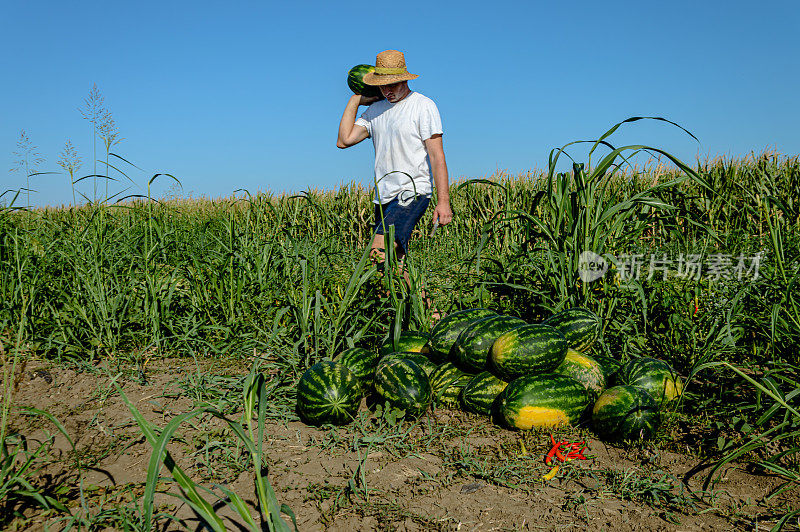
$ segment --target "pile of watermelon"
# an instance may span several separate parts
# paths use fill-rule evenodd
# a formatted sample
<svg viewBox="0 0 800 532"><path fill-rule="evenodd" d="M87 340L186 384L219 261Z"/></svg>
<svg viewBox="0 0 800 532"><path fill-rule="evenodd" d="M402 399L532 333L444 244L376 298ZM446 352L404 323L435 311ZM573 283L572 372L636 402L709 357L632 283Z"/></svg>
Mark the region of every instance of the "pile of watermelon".
<svg viewBox="0 0 800 532"><path fill-rule="evenodd" d="M664 408L682 393L681 379L666 362L653 358L635 358L624 364L612 358L588 354L601 332L601 322L595 314L584 308L567 309L539 323L528 323L521 319L479 308L452 313L437 323L430 334L408 331L385 341L378 352L356 347L342 352L331 361L323 361L309 368L300 379L297 397L297 411L303 420L312 424L345 424L354 418L365 395L404 411L409 418L421 415L431 406L460 407L469 412L491 416L497 422L513 429L551 428L566 425L590 425L602 440L626 440L650 438L658 428Z"/></svg>

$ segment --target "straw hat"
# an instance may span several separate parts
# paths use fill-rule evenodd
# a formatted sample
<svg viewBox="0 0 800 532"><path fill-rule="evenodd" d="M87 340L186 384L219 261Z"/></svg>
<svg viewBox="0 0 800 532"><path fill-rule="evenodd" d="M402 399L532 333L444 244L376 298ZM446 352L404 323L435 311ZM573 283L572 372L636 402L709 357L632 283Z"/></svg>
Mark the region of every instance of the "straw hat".
<svg viewBox="0 0 800 532"><path fill-rule="evenodd" d="M368 85L375 86L386 85L408 80L417 79L418 75L411 74L407 71L403 52L395 50L386 50L377 55L374 73L368 73L364 75L363 82Z"/></svg>

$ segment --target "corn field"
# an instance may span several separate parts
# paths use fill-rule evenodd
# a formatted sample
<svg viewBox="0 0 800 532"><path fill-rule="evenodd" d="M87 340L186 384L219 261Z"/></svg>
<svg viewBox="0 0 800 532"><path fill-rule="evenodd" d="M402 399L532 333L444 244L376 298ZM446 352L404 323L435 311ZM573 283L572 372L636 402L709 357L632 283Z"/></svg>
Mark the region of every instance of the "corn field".
<svg viewBox="0 0 800 532"><path fill-rule="evenodd" d="M346 343L376 344L396 318L417 329L429 329L431 321L426 308L412 304L416 294L398 288L387 295L371 262L358 261L371 240L372 208L369 191L352 185L331 192L311 191L295 196L259 196L208 201L143 201L79 208L20 211L5 208L0 219L0 253L2 257L0 322L7 348L19 327L26 349L49 357L88 360L201 353L219 357L287 344L307 362L332 355ZM800 164L797 159L767 154L740 161L714 161L697 168L698 180L675 181L677 174L666 170L617 172L584 198L569 189L584 169L559 174L549 184L545 172L456 183L451 188L455 222L429 238L430 219L421 220L412 242L407 265L417 288L425 287L441 312L479 305L494 306L530 319L568 304L583 304L605 317L608 349L636 349L634 332L655 333L660 342L693 344L723 316L728 330L749 340L750 357L760 361L788 360L798 337L795 294L800 220ZM586 249L602 256L641 254L763 255L758 279L749 284L726 278L687 280L671 275L663 279L631 279L621 284L612 272L596 283L580 283L575 256ZM680 367L690 367L701 353L689 353L687 360L672 360ZM345 286L357 277L359 294L344 294ZM598 222L602 209L618 208L614 217ZM719 308L723 296L729 308Z"/></svg>
<svg viewBox="0 0 800 532"><path fill-rule="evenodd" d="M602 318L603 330L600 352L620 360L653 354L673 365L689 382L681 407L726 419L743 415L756 430L731 448L720 443L717 466L774 447L759 456L761 467L786 478L789 488L800 482L797 348L800 341L800 158L768 153L735 160L718 159L693 166L622 165L617 153L594 164L573 163L571 171L555 171L560 152L554 152L545 171L461 181L450 186L454 221L430 236L430 210L417 227L405 263L411 283L405 283L390 252L382 269L369 258L373 209L370 190L355 185L289 196L259 195L207 200L132 199L117 203L55 209L17 209L12 201L0 210L0 338L5 369L21 355L69 364L105 364L118 369L135 368L133 378L146 383L150 361L176 357L242 361L257 352L274 367L280 381L269 389L280 413L265 411L264 376L249 375L243 390L248 413L258 412L260 431L266 416L291 418L292 386L307 367L354 345L375 349L387 336L403 330L430 330L434 314L481 306L535 321L566 307L584 306ZM159 437L117 386L147 439L159 452L153 456L142 522L150 527L159 458L171 434ZM187 476L166 456L164 463L215 529L225 529L210 507L206 508ZM276 530L290 529L281 521L274 491L258 473L259 498ZM262 450L247 415L248 437L241 425L230 425L251 453L257 473L263 463ZM603 262L603 275L594 280L582 276L586 252ZM224 418L224 412L207 409L186 414L168 428L203 412ZM4 432L10 392L4 368ZM244 502L228 493L244 517ZM55 499L43 500L42 506L58 509ZM800 511L787 509L781 524ZM685 272L688 259L701 270Z"/></svg>

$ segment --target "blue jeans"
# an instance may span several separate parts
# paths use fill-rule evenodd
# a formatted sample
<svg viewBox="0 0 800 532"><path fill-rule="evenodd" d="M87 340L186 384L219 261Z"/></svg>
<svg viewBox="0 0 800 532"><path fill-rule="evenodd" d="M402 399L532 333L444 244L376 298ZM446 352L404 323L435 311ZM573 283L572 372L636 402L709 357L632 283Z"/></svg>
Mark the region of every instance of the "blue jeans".
<svg viewBox="0 0 800 532"><path fill-rule="evenodd" d="M398 198L382 205L375 204L375 234L385 234L384 229L388 230L389 226L394 225L394 236L395 240L401 247L403 252L407 252L411 234L415 226L426 210L430 202L430 197L424 196L418 196L406 206L400 205ZM383 214L383 219L381 219L381 210Z"/></svg>

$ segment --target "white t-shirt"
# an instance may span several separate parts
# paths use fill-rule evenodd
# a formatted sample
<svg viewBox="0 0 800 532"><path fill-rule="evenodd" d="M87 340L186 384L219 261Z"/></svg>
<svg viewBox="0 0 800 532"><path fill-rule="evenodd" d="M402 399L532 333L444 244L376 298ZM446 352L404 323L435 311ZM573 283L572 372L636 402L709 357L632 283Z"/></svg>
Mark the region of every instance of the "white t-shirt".
<svg viewBox="0 0 800 532"><path fill-rule="evenodd" d="M384 99L370 105L362 115L354 123L366 128L373 142L375 153L375 177L377 183L375 203L386 203L399 196L402 203L410 202L415 195L431 196L433 187L430 160L424 142L435 134L443 134L439 112L434 102L421 94L412 91L402 100L393 104Z"/></svg>

